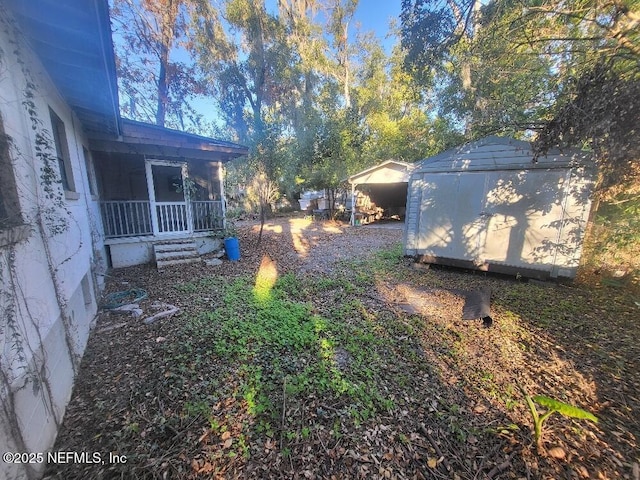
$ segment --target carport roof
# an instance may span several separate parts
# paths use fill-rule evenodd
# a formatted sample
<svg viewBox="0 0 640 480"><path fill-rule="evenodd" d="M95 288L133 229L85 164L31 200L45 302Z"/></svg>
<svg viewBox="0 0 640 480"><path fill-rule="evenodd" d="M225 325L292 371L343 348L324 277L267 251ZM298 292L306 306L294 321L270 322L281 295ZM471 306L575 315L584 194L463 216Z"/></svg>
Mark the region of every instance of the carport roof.
<svg viewBox="0 0 640 480"><path fill-rule="evenodd" d="M353 185L370 184L380 184L403 183L407 183L411 173L415 167L415 165L394 160L388 160L353 175L348 178L348 182Z"/></svg>

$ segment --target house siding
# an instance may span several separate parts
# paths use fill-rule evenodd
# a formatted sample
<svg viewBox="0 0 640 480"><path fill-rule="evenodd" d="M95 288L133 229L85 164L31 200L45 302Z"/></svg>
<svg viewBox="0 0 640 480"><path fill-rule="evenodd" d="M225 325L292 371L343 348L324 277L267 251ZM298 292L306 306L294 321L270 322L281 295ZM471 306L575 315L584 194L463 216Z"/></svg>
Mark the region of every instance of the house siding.
<svg viewBox="0 0 640 480"><path fill-rule="evenodd" d="M81 124L54 86L41 64L14 27L14 23L2 7L0 12L3 27L0 31L0 40L2 71L0 75L0 113L3 119L5 132L12 142L10 153L24 226L24 235L0 245L0 368L2 372L0 399L4 407L0 414L0 452L45 452L51 448L71 394L75 370L86 345L90 329L97 310L96 290L106 266L102 243L99 210L96 198L91 196L82 148L89 144L83 133ZM33 82L35 112L41 129L51 132L49 107L64 123L75 190L63 199L69 213L59 208L54 214L67 219L67 227L62 233L54 234L41 228L38 219L43 207L50 207L41 176L42 163L36 152L36 139L31 119L23 103L28 82ZM17 479L37 477L44 465L23 466L0 463L0 478Z"/></svg>

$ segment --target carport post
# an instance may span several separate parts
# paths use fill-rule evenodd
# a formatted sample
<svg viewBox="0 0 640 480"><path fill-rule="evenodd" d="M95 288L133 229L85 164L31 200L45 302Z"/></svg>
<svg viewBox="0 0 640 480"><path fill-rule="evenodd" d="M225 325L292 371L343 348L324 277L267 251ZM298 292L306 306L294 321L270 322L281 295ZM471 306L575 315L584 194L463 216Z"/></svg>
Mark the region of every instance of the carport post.
<svg viewBox="0 0 640 480"><path fill-rule="evenodd" d="M355 192L355 184L351 183L352 188L352 192L351 209L351 217L350 222L352 226L355 226L355 209L356 205Z"/></svg>

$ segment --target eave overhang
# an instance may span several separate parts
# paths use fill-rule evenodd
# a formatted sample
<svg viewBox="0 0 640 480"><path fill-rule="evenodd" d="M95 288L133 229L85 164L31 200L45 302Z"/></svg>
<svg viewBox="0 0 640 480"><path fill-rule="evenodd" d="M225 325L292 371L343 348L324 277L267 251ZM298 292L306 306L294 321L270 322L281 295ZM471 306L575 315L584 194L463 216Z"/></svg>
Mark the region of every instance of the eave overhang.
<svg viewBox="0 0 640 480"><path fill-rule="evenodd" d="M106 0L5 0L30 46L38 56L49 76L65 100L72 108L82 124L84 131L90 137L96 135L116 137L120 134L119 118L119 107L115 61L111 34L108 4Z"/></svg>
<svg viewBox="0 0 640 480"><path fill-rule="evenodd" d="M148 158L164 158L201 160L226 162L248 154L248 147L231 142L220 140L126 119L121 119L122 136L118 139L102 138L94 138L90 140L90 148L95 151L109 153L121 153L142 155Z"/></svg>

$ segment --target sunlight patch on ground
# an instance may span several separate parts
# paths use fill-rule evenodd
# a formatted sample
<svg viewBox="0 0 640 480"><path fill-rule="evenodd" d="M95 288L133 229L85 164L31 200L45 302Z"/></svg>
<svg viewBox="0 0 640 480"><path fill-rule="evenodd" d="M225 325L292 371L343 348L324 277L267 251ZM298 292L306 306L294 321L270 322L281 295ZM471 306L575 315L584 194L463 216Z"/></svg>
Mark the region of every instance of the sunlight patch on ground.
<svg viewBox="0 0 640 480"><path fill-rule="evenodd" d="M292 238L293 245L295 250L300 256L305 257L308 255L310 246L308 241L305 237L303 232L312 224L312 220L308 219L302 219L294 218L289 220L290 233Z"/></svg>
<svg viewBox="0 0 640 480"><path fill-rule="evenodd" d="M263 232L271 232L277 234L281 234L283 233L283 229L281 225L277 225L266 223L265 223L263 228ZM259 223L257 224L252 226L251 229L255 234L259 233L260 229L260 225Z"/></svg>
<svg viewBox="0 0 640 480"><path fill-rule="evenodd" d="M277 234L281 234L283 231L283 229L281 225L277 225L267 224L265 223L264 227L264 231L268 231L273 232ZM259 230L259 224L258 226L258 232Z"/></svg>
<svg viewBox="0 0 640 480"><path fill-rule="evenodd" d="M309 252L309 243L305 237L299 233L293 233L292 231L291 237L292 235L292 240L295 251L302 257L306 257Z"/></svg>
<svg viewBox="0 0 640 480"><path fill-rule="evenodd" d="M299 233L307 228L313 223L313 219L303 218L293 218L289 220L289 226L292 234L295 233Z"/></svg>
<svg viewBox="0 0 640 480"><path fill-rule="evenodd" d="M264 255L262 258L258 272L257 272L255 284L253 292L256 299L261 302L267 302L271 297L271 293L278 277L277 265L268 255Z"/></svg>
<svg viewBox="0 0 640 480"><path fill-rule="evenodd" d="M424 315L449 321L460 318L461 317L463 301L460 297L450 292L439 289L435 289L417 288L408 284L400 284L393 286L380 283L377 287L378 292L382 299L391 304L395 304L406 313Z"/></svg>
<svg viewBox="0 0 640 480"><path fill-rule="evenodd" d="M322 225L323 232L340 234L344 233L344 229L342 227L341 229L341 224L339 224L331 222L324 222Z"/></svg>

